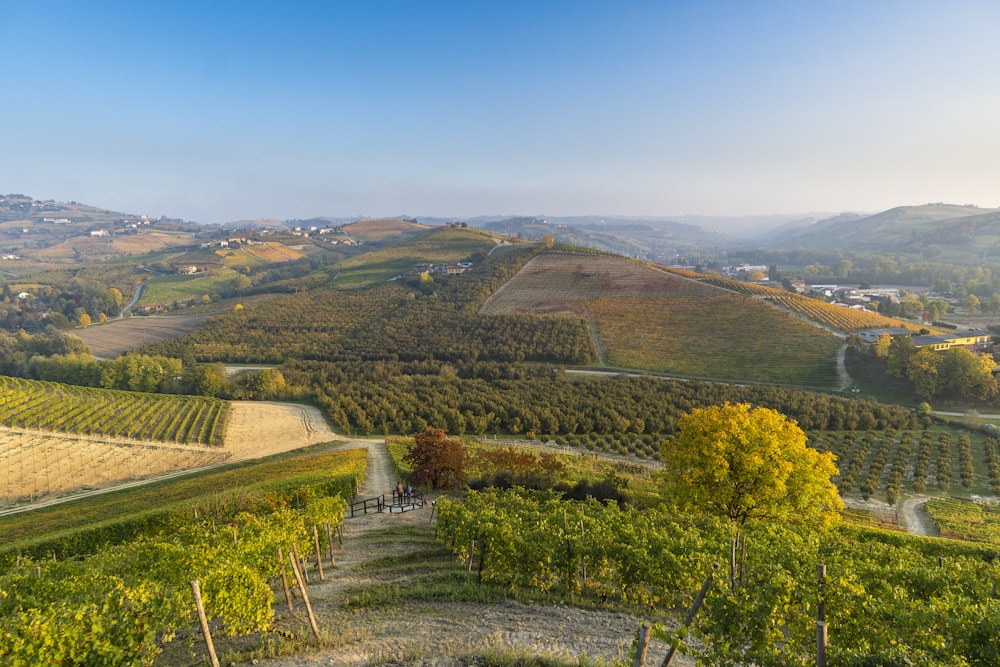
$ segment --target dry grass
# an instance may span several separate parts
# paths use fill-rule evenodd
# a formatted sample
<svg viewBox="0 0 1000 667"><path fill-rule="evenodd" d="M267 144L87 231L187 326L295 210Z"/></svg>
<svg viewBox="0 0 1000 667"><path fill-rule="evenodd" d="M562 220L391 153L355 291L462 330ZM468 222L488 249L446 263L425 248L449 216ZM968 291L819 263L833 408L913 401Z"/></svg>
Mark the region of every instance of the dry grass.
<svg viewBox="0 0 1000 667"><path fill-rule="evenodd" d="M78 491L110 486L124 481L158 475L176 470L200 467L225 461L231 454L215 448L191 446L172 446L159 443L135 443L129 441L22 431L0 427L0 506L8 506L23 502L33 502Z"/></svg>
<svg viewBox="0 0 1000 667"><path fill-rule="evenodd" d="M336 439L319 410L315 407L293 404L250 402L234 402L223 448L178 445L98 437L52 434L0 427L0 507L26 502L36 502L91 489L114 486L130 480L153 477L176 471L220 463L258 458Z"/></svg>

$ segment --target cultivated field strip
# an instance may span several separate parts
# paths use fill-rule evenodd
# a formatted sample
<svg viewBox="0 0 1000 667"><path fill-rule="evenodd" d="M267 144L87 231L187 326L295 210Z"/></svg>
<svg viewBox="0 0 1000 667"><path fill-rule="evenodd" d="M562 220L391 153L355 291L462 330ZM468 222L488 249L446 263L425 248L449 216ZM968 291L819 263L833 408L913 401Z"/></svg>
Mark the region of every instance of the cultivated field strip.
<svg viewBox="0 0 1000 667"><path fill-rule="evenodd" d="M148 477L183 469L197 468L222 462L232 455L228 452L203 447L131 441L35 432L2 428L0 432L0 508L24 502L32 502L77 491L103 487L129 480Z"/></svg>
<svg viewBox="0 0 1000 667"><path fill-rule="evenodd" d="M777 305L794 311L822 324L841 331L850 333L873 328L905 328L916 332L921 328L913 323L887 317L870 311L849 308L798 295L785 294L774 296L768 296L767 300Z"/></svg>
<svg viewBox="0 0 1000 667"><path fill-rule="evenodd" d="M151 394L84 387L0 376L0 423L9 427L92 435L96 434L140 440L219 445L223 442L230 409L230 403L213 398Z"/></svg>
<svg viewBox="0 0 1000 667"><path fill-rule="evenodd" d="M571 253L549 252L535 257L506 284L486 301L481 308L482 313L501 313L524 312L540 314L586 316L587 303L602 297L633 298L664 298L705 297L725 293L720 289L634 261L615 256L584 253Z"/></svg>
<svg viewBox="0 0 1000 667"><path fill-rule="evenodd" d="M642 368L681 376L774 382L825 388L838 387L837 352L843 342L832 333L759 298L764 295L788 294L777 290L755 291L751 284L721 279L718 284L702 281L703 274L679 273L617 256L582 253L550 252L535 257L485 302L480 312L495 313L518 312L579 317L590 321L607 364L619 368ZM750 284L749 288L734 294L733 287Z"/></svg>
<svg viewBox="0 0 1000 667"><path fill-rule="evenodd" d="M852 333L866 329L877 328L906 328L915 332L922 328L914 323L884 316L874 312L849 308L772 287L717 276L670 268L666 270L677 275L737 293L763 298L770 303L790 310L833 329L846 333Z"/></svg>

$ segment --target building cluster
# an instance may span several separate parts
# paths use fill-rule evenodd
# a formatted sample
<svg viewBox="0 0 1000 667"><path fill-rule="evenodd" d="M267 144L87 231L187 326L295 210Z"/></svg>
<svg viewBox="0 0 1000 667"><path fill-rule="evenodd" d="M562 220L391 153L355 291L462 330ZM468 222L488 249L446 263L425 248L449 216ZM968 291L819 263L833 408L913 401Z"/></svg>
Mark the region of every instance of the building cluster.
<svg viewBox="0 0 1000 667"><path fill-rule="evenodd" d="M873 343L883 336L911 335L915 348L928 348L939 351L943 351L956 347L962 347L977 353L994 353L994 347L991 332L972 329L960 332L932 335L917 335L911 330L900 328L877 328L860 331L857 335L866 343Z"/></svg>
<svg viewBox="0 0 1000 667"><path fill-rule="evenodd" d="M463 273L473 267L472 263L468 262L440 263L433 263L421 262L413 265L413 272L419 274L445 274L450 275Z"/></svg>

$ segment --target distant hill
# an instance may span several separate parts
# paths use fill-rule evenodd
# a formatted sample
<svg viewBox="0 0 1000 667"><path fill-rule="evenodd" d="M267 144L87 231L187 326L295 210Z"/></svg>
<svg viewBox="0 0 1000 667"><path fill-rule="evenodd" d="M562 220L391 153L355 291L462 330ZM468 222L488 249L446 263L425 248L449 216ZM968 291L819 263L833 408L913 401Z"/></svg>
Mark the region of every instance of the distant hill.
<svg viewBox="0 0 1000 667"><path fill-rule="evenodd" d="M162 217L151 221L147 216L118 212L74 202L39 201L24 195L13 194L0 197L0 249L47 262L89 262L106 260L126 255L140 254L193 243L194 234L201 229L199 225L181 220Z"/></svg>
<svg viewBox="0 0 1000 667"><path fill-rule="evenodd" d="M697 226L668 220L586 217L539 218L535 217L513 217L481 224L484 229L524 239L537 239L547 235L562 243L586 247L631 257L661 262L667 262L682 254L721 247L725 237L706 232Z"/></svg>
<svg viewBox="0 0 1000 667"><path fill-rule="evenodd" d="M396 219L368 219L342 225L340 228L351 240L369 243L380 243L388 240L397 241L422 235L428 230L428 226L406 220Z"/></svg>
<svg viewBox="0 0 1000 667"><path fill-rule="evenodd" d="M940 262L948 262L964 264L979 263L991 258L1000 257L1000 209L984 209L965 206L938 204L929 204L921 206L907 206L894 208L871 216L843 215L821 221L802 229L789 231L780 238L771 237L766 244L778 249L835 250L874 254L886 253L914 255Z"/></svg>
<svg viewBox="0 0 1000 667"><path fill-rule="evenodd" d="M464 225L517 239L530 240L551 236L558 242L666 264L741 252L767 250L851 254L888 254L943 264L976 265L1000 259L1000 210L940 203L897 207L878 213L808 213L796 215L635 217L482 215L465 219L405 216L371 219L320 217L298 220L252 219L219 226L198 224L162 217L154 220L79 203L35 200L25 194L0 195L0 252L17 254L41 262L58 263L98 261L195 244L195 236L209 237L231 228L271 231L326 230L324 249L342 254L354 254L351 244L393 245L417 238L430 229Z"/></svg>

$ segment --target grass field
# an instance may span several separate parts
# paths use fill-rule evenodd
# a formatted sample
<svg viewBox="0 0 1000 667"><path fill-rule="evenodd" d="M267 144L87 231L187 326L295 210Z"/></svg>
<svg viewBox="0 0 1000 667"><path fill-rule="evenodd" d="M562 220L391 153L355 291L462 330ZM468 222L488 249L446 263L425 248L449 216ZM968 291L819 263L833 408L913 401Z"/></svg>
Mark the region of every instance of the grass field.
<svg viewBox="0 0 1000 667"><path fill-rule="evenodd" d="M333 268L337 275L335 286L351 288L376 284L411 272L414 264L422 262L440 263L461 261L477 253L487 254L496 244L492 236L475 230L444 228L435 228L424 233L423 237L405 244L377 250L350 258L336 264Z"/></svg>
<svg viewBox="0 0 1000 667"><path fill-rule="evenodd" d="M842 343L838 338L809 324L739 295L725 293L712 296L644 299L606 297L591 302L590 309L610 365L628 368L642 368L680 375L782 383L832 388L836 382L836 353Z"/></svg>
<svg viewBox="0 0 1000 667"><path fill-rule="evenodd" d="M69 261L82 260L93 261L108 260L124 256L131 256L162 251L171 247L191 243L193 238L192 234L181 232L152 231L136 234L125 234L108 237L79 236L37 252L33 255L43 261Z"/></svg>
<svg viewBox="0 0 1000 667"><path fill-rule="evenodd" d="M183 302L231 288L241 274L231 269L223 267L213 274L175 275L160 276L150 281L146 286L138 305L161 304L167 305L177 302Z"/></svg>
<svg viewBox="0 0 1000 667"><path fill-rule="evenodd" d="M268 243L257 244L241 247L240 250L244 253L256 259L261 263L279 263L301 259L304 255L287 247L280 243L274 242L266 242Z"/></svg>
<svg viewBox="0 0 1000 667"><path fill-rule="evenodd" d="M363 220L343 227L344 231L351 240L373 243L381 243L386 241L419 235L431 228L424 225L412 223L395 219L374 219L372 220Z"/></svg>

